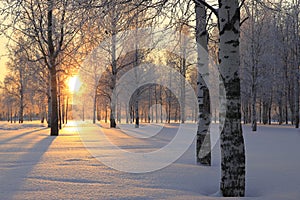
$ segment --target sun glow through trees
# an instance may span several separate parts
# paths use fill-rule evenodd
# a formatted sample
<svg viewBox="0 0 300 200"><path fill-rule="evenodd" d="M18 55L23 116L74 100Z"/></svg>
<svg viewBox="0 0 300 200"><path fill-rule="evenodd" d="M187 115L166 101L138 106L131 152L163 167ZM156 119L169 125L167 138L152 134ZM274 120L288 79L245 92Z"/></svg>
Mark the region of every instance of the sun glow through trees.
<svg viewBox="0 0 300 200"><path fill-rule="evenodd" d="M68 86L71 93L75 93L79 92L80 89L82 84L78 76L76 75L77 76L73 76L68 79Z"/></svg>

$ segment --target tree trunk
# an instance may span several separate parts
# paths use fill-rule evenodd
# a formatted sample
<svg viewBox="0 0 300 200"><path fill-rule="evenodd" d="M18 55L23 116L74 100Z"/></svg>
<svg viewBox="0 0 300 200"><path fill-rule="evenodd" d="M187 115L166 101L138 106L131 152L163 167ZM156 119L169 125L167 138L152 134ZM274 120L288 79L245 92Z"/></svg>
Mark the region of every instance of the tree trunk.
<svg viewBox="0 0 300 200"><path fill-rule="evenodd" d="M284 68L285 66L284 70L285 78L284 76L285 80L284 78L285 87L284 88L285 92L284 96L285 94L285 122L287 126L289 123L289 117L288 113L289 113L288 109L289 99L289 83L288 79L289 81L288 68L288 58L285 58L284 61Z"/></svg>
<svg viewBox="0 0 300 200"><path fill-rule="evenodd" d="M248 109L246 102L244 102L242 107L243 117L244 124L247 124L247 119L248 111L247 107Z"/></svg>
<svg viewBox="0 0 300 200"><path fill-rule="evenodd" d="M50 135L53 136L57 136L59 135L58 122L58 112L57 91L57 81L56 60L55 50L53 38L53 17L54 1L52 0L47 0L48 7L47 14L47 42L49 54L49 64L48 68L50 72L50 76L51 98L51 112L52 110L51 117L51 131Z"/></svg>
<svg viewBox="0 0 300 200"><path fill-rule="evenodd" d="M291 114L291 121L292 125L294 125L295 119L295 104L294 99L295 101L294 90L294 83L290 83L288 88L289 94L289 106Z"/></svg>
<svg viewBox="0 0 300 200"><path fill-rule="evenodd" d="M11 121L10 120L10 107L8 103L7 105L7 122Z"/></svg>
<svg viewBox="0 0 300 200"><path fill-rule="evenodd" d="M135 105L131 106L131 115L132 123L135 123L135 115L134 106Z"/></svg>
<svg viewBox="0 0 300 200"><path fill-rule="evenodd" d="M140 123L139 108L139 104L140 90L138 87L139 80L136 68L138 67L139 63L139 46L138 29L138 9L136 13L135 28L135 41L134 46L135 50L134 65L133 67L136 69L134 69L136 90L134 102L135 120L135 128L139 128Z"/></svg>
<svg viewBox="0 0 300 200"><path fill-rule="evenodd" d="M111 110L110 115L110 128L116 128L116 124L115 113L115 105L112 105L111 108L110 112Z"/></svg>
<svg viewBox="0 0 300 200"><path fill-rule="evenodd" d="M139 90L138 88L135 96L135 100L133 101L135 101L134 105L135 115L135 128L139 128L140 121L139 114L139 103L138 99L139 95Z"/></svg>
<svg viewBox="0 0 300 200"><path fill-rule="evenodd" d="M13 113L12 104L10 104L10 122L13 123Z"/></svg>
<svg viewBox="0 0 300 200"><path fill-rule="evenodd" d="M184 79L182 79L181 84L181 97L180 102L181 100L181 107L180 105L181 110L180 113L181 119L181 123L185 123L186 114L185 113L185 97L186 99L185 94L186 91L185 86L185 76L186 76L185 74L186 72L183 72ZM185 68L185 65L187 64L183 64L184 68ZM183 69L183 71L185 71L185 69ZM185 59L186 58L182 59L185 60ZM183 61L184 63L186 62L184 61Z"/></svg>
<svg viewBox="0 0 300 200"><path fill-rule="evenodd" d="M19 89L20 94L20 98L19 113L19 123L23 123L24 121L23 117L24 105L24 87L23 80L24 82L23 77L23 70L21 69L19 70L20 76L20 91Z"/></svg>
<svg viewBox="0 0 300 200"><path fill-rule="evenodd" d="M299 68L298 70L299 66L297 65L296 64L295 75L295 81L294 86L295 84L294 91L294 95L295 99L294 101L295 105L294 110L295 122L294 120L295 128L299 128ZM296 57L295 59L297 59Z"/></svg>
<svg viewBox="0 0 300 200"><path fill-rule="evenodd" d="M162 91L162 87L160 84L160 106L161 104L160 109L160 122L163 123L163 111L162 108L163 110L163 106Z"/></svg>
<svg viewBox="0 0 300 200"><path fill-rule="evenodd" d="M295 128L299 128L299 105L300 101L299 97L300 93L299 88L299 64L300 66L299 51L300 42L299 35L299 1L297 0L295 2L293 1L294 5L295 3L294 13L295 11L294 21L293 26L294 24L294 32L295 36L294 37L295 39L294 46L295 44L294 53L293 59L294 57L295 75L295 81L294 85L295 85L294 89L295 99Z"/></svg>
<svg viewBox="0 0 300 200"><path fill-rule="evenodd" d="M265 126L268 122L268 103L264 100L263 102L263 106L262 113L263 111L262 116L262 121Z"/></svg>
<svg viewBox="0 0 300 200"><path fill-rule="evenodd" d="M255 132L257 131L257 122L256 107L256 88L257 87L253 86L255 88L252 88L253 92L252 97L252 115L251 119L252 123L252 131Z"/></svg>
<svg viewBox="0 0 300 200"><path fill-rule="evenodd" d="M105 123L107 123L108 117L108 109L106 105L105 107Z"/></svg>
<svg viewBox="0 0 300 200"><path fill-rule="evenodd" d="M215 121L215 125L217 122L217 109L215 107L215 120L214 118Z"/></svg>
<svg viewBox="0 0 300 200"><path fill-rule="evenodd" d="M271 94L271 96L268 109L268 120L270 126L272 123L272 110L273 98L273 94Z"/></svg>
<svg viewBox="0 0 300 200"><path fill-rule="evenodd" d="M182 38L183 33L182 32L180 33L181 39L181 45L182 58L180 59L181 63L181 76L182 74L180 95L181 94L180 98L180 102L181 104L180 109L181 123L185 123L186 114L185 113L185 105L186 95L185 97L186 89L185 85L186 77L186 70L187 66L186 62L187 52L187 44L185 37Z"/></svg>
<svg viewBox="0 0 300 200"><path fill-rule="evenodd" d="M52 110L51 101L52 103L51 98L51 90L50 88L52 87L49 87L49 91L50 89L48 96L47 94L48 107L47 120L48 128L51 128L51 120Z"/></svg>
<svg viewBox="0 0 300 200"><path fill-rule="evenodd" d="M174 117L174 122L177 123L177 119L178 115L177 117L178 113L178 109L177 105L175 110Z"/></svg>
<svg viewBox="0 0 300 200"><path fill-rule="evenodd" d="M111 91L115 91L114 90L116 86L117 70L117 68L116 51L117 39L116 41L117 33L117 29L116 31L117 25L117 18L115 15L115 4L113 3L112 7L113 17L114 15L112 22L112 33L111 44L111 48L112 72L112 80ZM110 123L110 128L116 128L116 101L115 103L116 99L115 98L111 98L111 104Z"/></svg>
<svg viewBox="0 0 300 200"><path fill-rule="evenodd" d="M59 128L61 131L62 127L62 117L61 102L61 98L59 94L58 99L58 108L59 122Z"/></svg>
<svg viewBox="0 0 300 200"><path fill-rule="evenodd" d="M279 112L279 121L278 119L279 125L281 125L283 124L283 110L282 99L282 95L280 95L278 104Z"/></svg>
<svg viewBox="0 0 300 200"><path fill-rule="evenodd" d="M62 118L61 103L61 89L59 84L58 86L58 110L59 124L59 128L61 131L62 127ZM60 83L59 76L58 77L58 84Z"/></svg>
<svg viewBox="0 0 300 200"><path fill-rule="evenodd" d="M153 111L151 110L152 98L152 93L151 86L149 86L149 90L148 101L148 123L151 123L151 120L153 120Z"/></svg>
<svg viewBox="0 0 300 200"><path fill-rule="evenodd" d="M198 121L197 138L196 149L197 163L210 166L211 164L211 144L209 128L211 121L210 99L209 95L209 91L207 86L204 80L204 78L199 72L201 72L204 74L208 73L208 53L207 43L208 37L206 27L206 11L204 5L200 4L195 1L196 23L196 36L198 59L197 57L198 62L198 75L197 84L198 106L199 110Z"/></svg>
<svg viewBox="0 0 300 200"><path fill-rule="evenodd" d="M32 122L34 118L34 114L32 109L30 109L29 118L30 121Z"/></svg>
<svg viewBox="0 0 300 200"><path fill-rule="evenodd" d="M97 86L95 86L95 88L93 100L93 124L97 123L96 122L96 113L97 99Z"/></svg>
<svg viewBox="0 0 300 200"><path fill-rule="evenodd" d="M122 108L121 110L122 106L121 108L121 103L118 103L118 115L117 120L118 118L118 123L121 123L122 119Z"/></svg>
<svg viewBox="0 0 300 200"><path fill-rule="evenodd" d="M52 110L51 117L51 136L57 136L59 135L58 122L58 109L57 92L57 85L56 72L56 68L53 61L51 70L50 68L51 84L51 106Z"/></svg>
<svg viewBox="0 0 300 200"><path fill-rule="evenodd" d="M239 196L243 197L245 194L245 154L244 141L241 123L241 116L240 79L239 75L240 57L239 49L240 17L239 1L235 0L227 1L223 0L219 0L219 20L218 18L219 26L220 43L219 50L219 58L221 79L224 83L226 94L226 101L221 103L226 107L226 114L222 113L220 115L220 120L224 120L224 126L220 136L221 152L221 178L220 189L224 197L234 197Z"/></svg>
<svg viewBox="0 0 300 200"><path fill-rule="evenodd" d="M15 111L14 116L14 123L16 123L17 117L17 113Z"/></svg>
<svg viewBox="0 0 300 200"><path fill-rule="evenodd" d="M172 108L171 103L170 94L168 94L168 106L167 119L167 123L169 123L170 125L171 119L171 110Z"/></svg>
<svg viewBox="0 0 300 200"><path fill-rule="evenodd" d="M155 85L155 122L158 123L158 98L157 95L158 97L157 93L157 89L156 86L158 85Z"/></svg>
<svg viewBox="0 0 300 200"><path fill-rule="evenodd" d="M152 93L153 95L153 90L151 86L151 95L150 93L151 97L150 106L149 106L151 110L151 123L155 122L154 121L154 113L153 102L152 104L153 100L152 97L153 99Z"/></svg>
<svg viewBox="0 0 300 200"><path fill-rule="evenodd" d="M67 95L66 104L66 108L65 119L66 125L68 122L68 118L69 104L69 98Z"/></svg>
<svg viewBox="0 0 300 200"><path fill-rule="evenodd" d="M251 124L252 115L252 111L251 104L252 103L248 102L248 112L249 116L248 114L248 120L247 118L248 123L246 124Z"/></svg>
<svg viewBox="0 0 300 200"><path fill-rule="evenodd" d="M62 123L65 124L65 99L63 95L62 103L63 101L62 106Z"/></svg>
<svg viewBox="0 0 300 200"><path fill-rule="evenodd" d="M167 97L168 110L167 115L167 123L171 124L170 123L171 121L171 115L172 103L171 99L172 97L171 90L170 91L167 87L166 89ZM169 87L171 88L172 86L172 79L173 75L171 70L169 73Z"/></svg>
<svg viewBox="0 0 300 200"><path fill-rule="evenodd" d="M100 121L102 120L102 105L101 105L98 103L96 107L97 107L97 120ZM85 114L85 110L83 108L83 114ZM84 108L84 105L83 106Z"/></svg>
<svg viewBox="0 0 300 200"><path fill-rule="evenodd" d="M24 121L23 117L24 103L24 96L23 91L20 93L21 97L20 95L20 100L19 115L19 123L23 123Z"/></svg>
<svg viewBox="0 0 300 200"><path fill-rule="evenodd" d="M44 123L45 117L45 105L42 103L41 102L40 109L40 118L42 125Z"/></svg>
<svg viewBox="0 0 300 200"><path fill-rule="evenodd" d="M286 95L285 109L285 122L287 126L289 123L288 107L288 95Z"/></svg>
<svg viewBox="0 0 300 200"><path fill-rule="evenodd" d="M126 117L126 124L129 124L129 116L130 118L129 114L130 110L128 113L128 109L130 108L125 107Z"/></svg>
<svg viewBox="0 0 300 200"><path fill-rule="evenodd" d="M256 53L257 49L255 49L257 43L255 43L256 40L254 39L258 36L256 36L254 27L255 23L255 20L254 9L256 13L256 6L254 5L254 1L252 1L252 7L251 12L252 10L251 17L251 51L252 69L251 74L252 78L251 89L252 100L251 105L251 117L252 131L255 132L257 131L257 119L256 108L257 88L257 79L258 73L257 69L258 61L257 62L258 53Z"/></svg>
<svg viewBox="0 0 300 200"><path fill-rule="evenodd" d="M261 125L262 121L262 102L260 98L259 105L259 122Z"/></svg>

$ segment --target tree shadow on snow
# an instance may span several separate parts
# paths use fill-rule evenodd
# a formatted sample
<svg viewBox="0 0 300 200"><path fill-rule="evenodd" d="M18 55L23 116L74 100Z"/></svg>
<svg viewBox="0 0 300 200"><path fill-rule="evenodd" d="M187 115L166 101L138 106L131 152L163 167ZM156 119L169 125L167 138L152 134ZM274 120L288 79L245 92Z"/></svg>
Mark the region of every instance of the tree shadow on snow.
<svg viewBox="0 0 300 200"><path fill-rule="evenodd" d="M2 140L0 140L0 144L3 144L11 141L14 140L18 139L30 134L44 130L49 129L46 127L42 127L44 128L39 128L35 130L29 131L27 131L23 133L16 135L18 136L13 136L13 137Z"/></svg>
<svg viewBox="0 0 300 200"><path fill-rule="evenodd" d="M6 166L4 170L1 170L0 179L0 195L1 199L13 199L14 195L16 195L20 190L28 175L32 170L38 163L44 154L48 149L52 143L55 139L55 137L38 135L37 137L41 137L41 140L38 141L22 155L14 161L7 163L7 161L3 161ZM41 129L33 131L24 133L22 135L40 131ZM12 140L11 137L8 141ZM21 145L20 143L16 145ZM20 152L15 152L18 153Z"/></svg>

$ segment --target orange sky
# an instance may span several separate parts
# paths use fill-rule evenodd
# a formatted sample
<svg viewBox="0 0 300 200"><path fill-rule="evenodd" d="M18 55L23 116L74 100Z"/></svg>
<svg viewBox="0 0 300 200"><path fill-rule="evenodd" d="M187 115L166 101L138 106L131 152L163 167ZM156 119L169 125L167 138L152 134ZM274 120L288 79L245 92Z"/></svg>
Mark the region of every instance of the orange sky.
<svg viewBox="0 0 300 200"><path fill-rule="evenodd" d="M7 39L5 37L1 36L0 37L0 57L1 55L0 60L0 81L2 82L4 78L6 73L6 69L5 64L6 66L7 59L6 57L2 57L2 55L5 55L7 53L5 45L6 45Z"/></svg>
<svg viewBox="0 0 300 200"><path fill-rule="evenodd" d="M4 78L6 73L6 69L5 64L6 66L7 59L6 57L2 57L2 55L5 55L7 53L6 48L5 46L7 42L6 43L7 39L5 37L0 35L0 82L2 82ZM2 2L0 2L0 6L2 6Z"/></svg>

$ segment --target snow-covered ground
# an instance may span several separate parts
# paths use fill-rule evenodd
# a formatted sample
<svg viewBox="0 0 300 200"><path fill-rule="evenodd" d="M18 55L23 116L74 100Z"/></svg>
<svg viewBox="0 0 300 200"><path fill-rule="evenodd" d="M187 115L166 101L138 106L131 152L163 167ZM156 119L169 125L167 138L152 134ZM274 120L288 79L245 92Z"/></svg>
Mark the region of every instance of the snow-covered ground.
<svg viewBox="0 0 300 200"><path fill-rule="evenodd" d="M123 172L109 168L93 157L85 147L77 131L98 133L101 127L88 124L80 124L79 129L73 122L64 128L59 137L49 137L49 129L39 125L12 125L15 127L10 129L9 124L0 122L0 200L17 199L130 199L227 199L218 197L218 190L220 178L220 151L218 142L213 150L213 167L206 167L195 165L195 144L193 143L180 159L166 168L150 173L136 174ZM300 131L286 125L282 127L276 126L260 126L258 133L252 133L249 126L244 126L247 156L247 190L245 199L294 200L300 199ZM126 125L121 129L126 129L125 134L118 129L112 130L106 128L102 129L111 141L122 148L132 152L141 151L148 151L165 145L173 138L178 125L168 125L163 129L158 125L151 125L151 127L142 127L141 132L147 132L161 129L161 133L155 137L147 138L138 138L132 139L126 132L132 129ZM136 130L133 135L140 134Z"/></svg>
<svg viewBox="0 0 300 200"><path fill-rule="evenodd" d="M0 124L0 131L5 130L17 130L29 128L46 127L47 125L46 123L42 124L41 125L40 121L24 121L24 123L20 124L18 122L14 123L7 122L5 121L6 122L1 121Z"/></svg>

